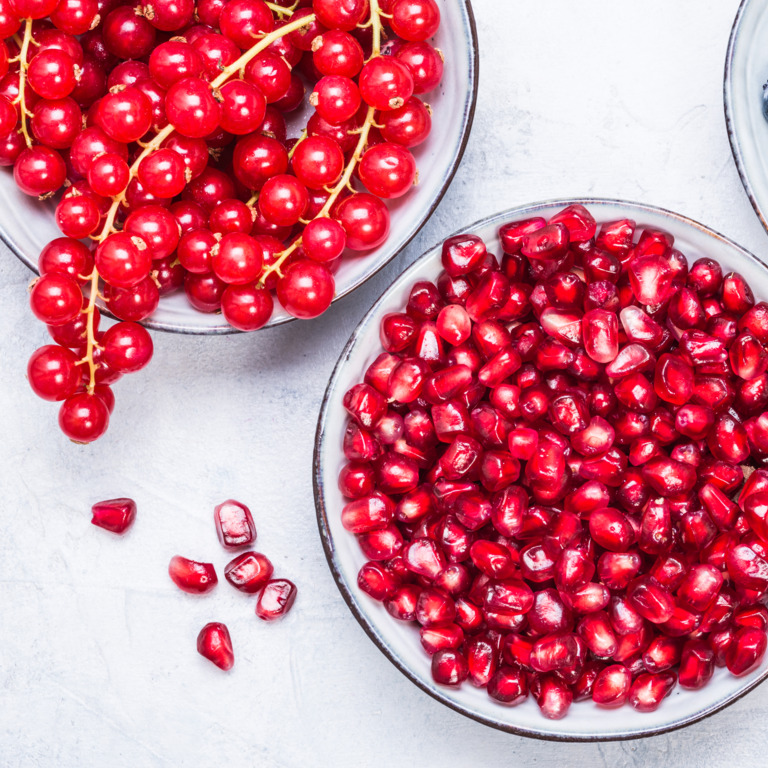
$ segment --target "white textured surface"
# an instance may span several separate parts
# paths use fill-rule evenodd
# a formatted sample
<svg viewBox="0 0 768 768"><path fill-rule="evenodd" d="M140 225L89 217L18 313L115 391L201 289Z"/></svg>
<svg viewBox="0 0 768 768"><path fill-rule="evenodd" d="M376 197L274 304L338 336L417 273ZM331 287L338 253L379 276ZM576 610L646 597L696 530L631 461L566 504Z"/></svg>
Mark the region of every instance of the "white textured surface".
<svg viewBox="0 0 768 768"><path fill-rule="evenodd" d="M149 369L115 386L118 403L109 435L90 448L72 446L57 433L54 406L35 399L23 381L26 357L47 335L30 319L24 294L30 273L7 252L0 261L1 354L0 554L0 766L327 766L403 765L436 766L563 765L567 766L765 765L768 688L764 687L711 719L670 735L621 744L561 745L508 736L464 719L417 690L380 654L349 614L327 570L315 525L311 486L311 453L316 414L334 361L359 317L403 266L453 229L511 205L557 196L598 195L626 197L667 207L701 220L768 260L768 242L739 184L725 133L721 96L723 59L737 0L648 0L632 3L560 0L475 0L481 47L481 88L474 133L452 189L412 247L376 278L311 325L295 323L257 335L207 339L156 335L156 358ZM167 561L176 553L227 563L211 524L212 505L230 495L252 505L260 533L258 547L272 558L278 572L295 579L301 593L285 623L267 626L252 615L253 601L221 583L212 595L196 599L177 592L166 577ZM89 525L89 506L96 499L125 494L137 498L140 519L122 541ZM235 670L225 675L197 656L193 642L201 625L216 619L229 623L237 655Z"/></svg>

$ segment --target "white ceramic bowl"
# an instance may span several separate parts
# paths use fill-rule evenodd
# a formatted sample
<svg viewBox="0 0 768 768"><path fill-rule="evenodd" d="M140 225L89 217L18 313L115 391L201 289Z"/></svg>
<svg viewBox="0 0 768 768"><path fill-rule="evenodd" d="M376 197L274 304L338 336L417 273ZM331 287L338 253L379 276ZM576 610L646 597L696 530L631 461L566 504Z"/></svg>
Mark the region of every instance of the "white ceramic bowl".
<svg viewBox="0 0 768 768"><path fill-rule="evenodd" d="M342 440L348 418L341 401L347 389L361 380L368 365L380 354L379 325L384 314L403 310L412 285L419 279L435 280L441 271L441 248L439 244L424 254L386 290L355 330L340 357L330 381L320 415L315 445L314 484L319 528L328 563L344 599L368 635L397 668L431 696L467 716L497 728L519 734L555 740L587 741L637 738L674 729L696 721L723 708L751 690L768 676L768 655L754 672L738 679L724 669L717 669L711 682L697 693L677 688L653 713L638 713L628 705L614 710L600 709L590 701L575 703L562 721L545 720L531 696L519 706L507 707L491 700L485 692L466 683L457 689L437 685L431 678L429 657L422 651L416 624L399 622L357 586L357 573L366 560L353 536L343 529L339 517L344 503L336 482L343 463ZM701 255L718 259L725 271L736 270L748 280L759 299L768 299L768 268L750 253L728 239L694 221L659 208L613 200L591 199L545 202L506 211L461 230L482 236L490 251L501 255L497 229L504 223L536 215L547 217L573 202L583 202L600 223L625 217L635 219L640 227L653 226L669 231L691 263Z"/></svg>
<svg viewBox="0 0 768 768"><path fill-rule="evenodd" d="M433 108L432 131L428 139L414 150L420 178L419 184L404 197L390 203L391 229L388 239L381 247L358 256L346 257L336 274L336 301L356 288L380 270L407 245L436 208L451 181L463 154L473 119L477 94L478 60L477 34L470 0L440 0L441 26L433 41L445 54L444 75L439 88L423 97ZM21 193L16 187L9 168L0 173L0 236L17 256L33 270L37 271L38 254L45 244L60 234L54 222L52 203L42 203ZM193 334L223 334L237 332L218 314L207 314L196 311L181 292L161 300L159 307L143 324L153 329ZM294 319L276 303L276 309L267 327L283 324Z"/></svg>
<svg viewBox="0 0 768 768"><path fill-rule="evenodd" d="M738 10L731 32L726 59L724 79L724 104L727 130L733 154L743 186L763 226L768 230L768 124L762 112L762 96L763 86L768 80L768 0L743 0Z"/></svg>

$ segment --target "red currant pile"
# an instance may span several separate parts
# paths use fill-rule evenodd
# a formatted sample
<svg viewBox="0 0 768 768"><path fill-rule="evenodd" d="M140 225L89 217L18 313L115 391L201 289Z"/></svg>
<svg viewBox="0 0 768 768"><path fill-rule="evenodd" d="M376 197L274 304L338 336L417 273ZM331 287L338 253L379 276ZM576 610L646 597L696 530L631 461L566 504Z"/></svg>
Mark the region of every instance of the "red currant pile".
<svg viewBox="0 0 768 768"><path fill-rule="evenodd" d="M0 122L0 164L12 166L16 184L27 194L46 198L63 188L55 218L63 236L46 245L39 257L40 277L31 288L31 311L47 325L54 343L35 352L27 370L33 390L45 399L62 402L58 423L70 439L88 443L105 433L114 401L110 387L122 374L140 370L152 358L152 339L138 323L153 313L161 297L183 288L192 306L203 312L220 312L233 327L246 331L261 328L273 314L273 293L289 315L312 319L327 309L335 292L334 274L344 254L368 251L384 242L390 229L386 200L403 196L418 180L412 149L426 139L431 130L431 109L417 96L435 89L443 73L442 53L428 42L440 25L436 0L138 0L127 5L114 0L0 0ZM286 117L303 107L307 90L310 116L298 138L287 138ZM122 323L100 332L97 297Z"/></svg>
<svg viewBox="0 0 768 768"><path fill-rule="evenodd" d="M501 263L475 235L459 235L443 243L441 277L414 285L404 312L385 315L381 324L382 352L343 399L351 418L342 443L347 463L339 475L339 489L349 499L340 516L344 528L356 535L367 562L359 571L358 585L398 620L417 622L435 682L446 685L474 684L505 705L533 695L547 718L562 718L573 700L589 699L606 708L629 703L640 712L654 711L677 684L695 690L705 686L719 666L738 676L756 669L766 653L768 555L768 303L756 301L743 277L704 257L690 265L669 234L625 219L598 225L583 205L573 205L547 220L540 217L509 223L500 229Z"/></svg>

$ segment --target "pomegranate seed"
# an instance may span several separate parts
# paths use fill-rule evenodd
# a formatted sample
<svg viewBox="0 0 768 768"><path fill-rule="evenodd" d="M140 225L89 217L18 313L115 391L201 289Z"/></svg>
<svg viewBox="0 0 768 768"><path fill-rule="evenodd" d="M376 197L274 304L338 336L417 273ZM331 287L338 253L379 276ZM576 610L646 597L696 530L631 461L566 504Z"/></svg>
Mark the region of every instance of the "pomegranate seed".
<svg viewBox="0 0 768 768"><path fill-rule="evenodd" d="M451 649L444 649L436 652L432 657L431 671L433 679L439 684L451 686L458 686L468 677L468 664L466 658L459 650Z"/></svg>
<svg viewBox="0 0 768 768"><path fill-rule="evenodd" d="M212 622L205 625L200 632L197 639L197 647L198 653L215 664L215 665L226 672L234 666L234 656L230 634L226 626L218 622Z"/></svg>
<svg viewBox="0 0 768 768"><path fill-rule="evenodd" d="M130 498L118 498L99 502L92 506L92 524L118 534L124 533L134 522L137 510L136 503Z"/></svg>
<svg viewBox="0 0 768 768"><path fill-rule="evenodd" d="M712 677L714 670L714 656L712 651L702 640L689 640L685 645L682 651L679 672L679 682L681 687L693 690L701 689Z"/></svg>
<svg viewBox="0 0 768 768"><path fill-rule="evenodd" d="M273 566L267 557L259 553L253 552L246 552L233 559L225 568L225 577L230 584L243 592L252 593L259 591L270 578L273 572Z"/></svg>
<svg viewBox="0 0 768 768"><path fill-rule="evenodd" d="M447 649L456 649L460 647L464 640L464 634L461 628L455 624L449 624L439 627L423 627L420 631L420 637L421 643L425 650L429 655L433 655L439 651Z"/></svg>
<svg viewBox="0 0 768 768"><path fill-rule="evenodd" d="M169 563L168 571L171 579L182 591L192 594L202 594L211 591L218 582L213 564L194 561L180 556L174 556Z"/></svg>
<svg viewBox="0 0 768 768"><path fill-rule="evenodd" d="M292 582L286 579L274 579L266 582L257 600L255 612L260 619L270 621L281 618L290 611L295 601L297 593L297 588Z"/></svg>
<svg viewBox="0 0 768 768"><path fill-rule="evenodd" d="M627 667L621 664L615 664L606 667L599 673L593 685L592 698L595 703L604 707L620 707L627 701L632 680L631 674Z"/></svg>
<svg viewBox="0 0 768 768"><path fill-rule="evenodd" d="M543 716L549 719L561 719L566 716L573 700L573 694L567 684L552 675L545 675L537 681L536 687L532 690Z"/></svg>
<svg viewBox="0 0 768 768"><path fill-rule="evenodd" d="M214 520L219 541L225 548L232 549L252 544L256 539L256 529L249 508L239 502L232 500L228 500L215 507L214 514Z"/></svg>
<svg viewBox="0 0 768 768"><path fill-rule="evenodd" d="M677 681L676 675L671 672L663 672L659 674L640 674L632 684L629 694L629 704L639 712L648 712L655 711L666 697L671 693Z"/></svg>
<svg viewBox="0 0 768 768"><path fill-rule="evenodd" d="M528 681L524 671L510 666L503 666L491 677L487 684L488 695L494 700L507 705L516 704L526 699L528 695Z"/></svg>

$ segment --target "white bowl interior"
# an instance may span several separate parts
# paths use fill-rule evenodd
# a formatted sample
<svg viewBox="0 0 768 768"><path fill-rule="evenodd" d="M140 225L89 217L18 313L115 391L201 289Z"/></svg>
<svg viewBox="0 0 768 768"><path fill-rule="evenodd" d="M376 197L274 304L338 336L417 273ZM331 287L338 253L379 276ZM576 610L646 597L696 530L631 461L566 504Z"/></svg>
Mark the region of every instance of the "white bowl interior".
<svg viewBox="0 0 768 768"><path fill-rule="evenodd" d="M724 92L727 127L735 160L746 191L764 227L768 230L768 123L762 113L762 87L768 80L768 0L745 0L740 7L732 30L726 62Z"/></svg>
<svg viewBox="0 0 768 768"><path fill-rule="evenodd" d="M477 89L476 33L469 0L440 0L441 27L432 42L445 53L443 80L435 91L422 97L433 109L432 131L428 139L414 151L419 173L419 184L402 198L390 202L391 230L386 242L378 248L358 256L345 256L336 274L336 300L353 290L381 269L410 241L434 210L451 180L461 158L471 125ZM9 168L0 173L0 235L17 255L32 269L36 270L39 251L52 239L61 235L53 220L53 204L40 202L21 193L16 187ZM143 323L154 329L199 334L215 334L236 332L219 314L207 314L196 311L187 301L184 292L163 299L155 313ZM276 303L276 309L267 326L274 326L294 319ZM298 136L306 121L296 120L297 126L288 134Z"/></svg>
<svg viewBox="0 0 768 768"><path fill-rule="evenodd" d="M545 720L531 696L519 706L506 707L490 699L485 692L466 683L457 689L436 685L431 678L429 658L422 649L416 624L395 621L384 608L357 587L357 573L366 560L353 536L343 529L339 516L345 502L337 487L337 475L345 462L341 444L348 416L342 405L343 393L361 380L367 367L381 351L378 326L383 315L404 309L412 284L421 279L435 280L442 269L439 244L421 257L392 284L358 326L341 357L328 387L318 427L315 460L315 488L319 524L327 555L338 586L363 627L396 666L431 695L450 706L489 725L524 734L554 739L584 740L629 738L659 732L688 724L727 705L768 676L768 655L757 670L738 679L724 669L717 669L711 683L696 693L677 688L654 713L637 713L627 705L617 710L600 709L590 701L575 703L562 721ZM599 222L628 217L636 220L639 226L659 227L673 234L677 245L691 262L704 255L717 259L726 271L737 270L749 281L759 300L768 297L767 268L735 243L690 220L659 209L619 201L589 200L584 202ZM482 237L491 252L501 255L497 229L503 223L533 215L549 216L574 201L567 200L540 204L500 214L465 229Z"/></svg>

